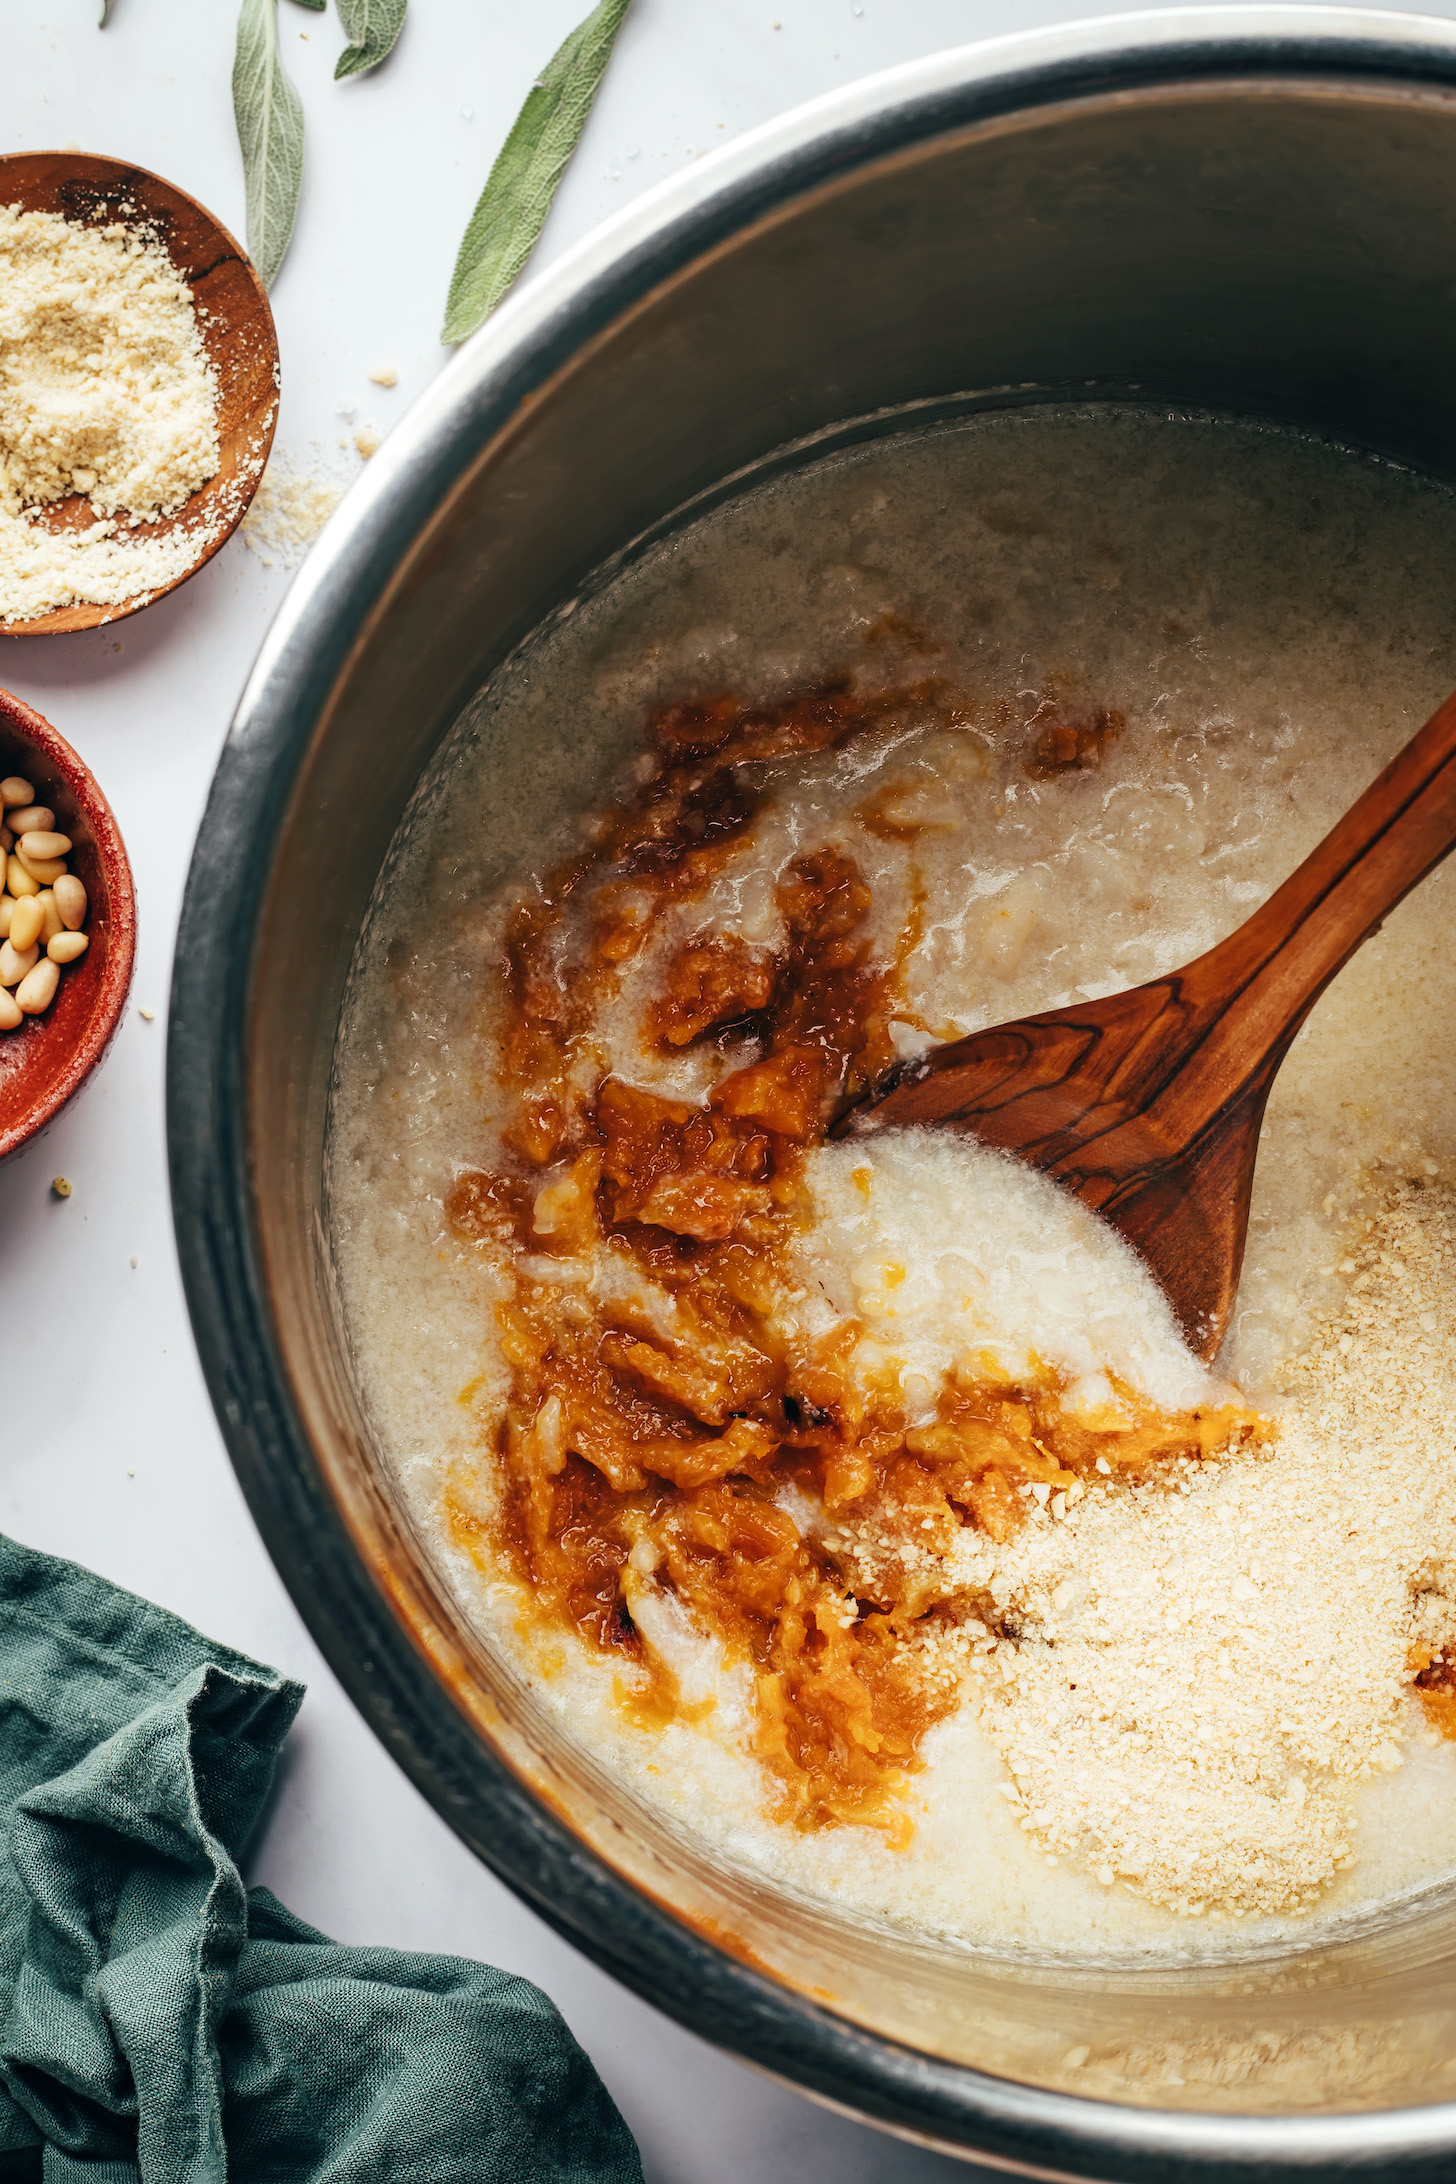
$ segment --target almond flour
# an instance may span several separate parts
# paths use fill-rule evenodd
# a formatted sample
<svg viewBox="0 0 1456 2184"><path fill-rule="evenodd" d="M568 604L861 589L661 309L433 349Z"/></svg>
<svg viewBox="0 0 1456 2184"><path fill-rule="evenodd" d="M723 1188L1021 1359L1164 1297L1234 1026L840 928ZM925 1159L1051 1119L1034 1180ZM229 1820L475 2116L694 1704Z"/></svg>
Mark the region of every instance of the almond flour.
<svg viewBox="0 0 1456 2184"><path fill-rule="evenodd" d="M203 345L191 292L155 238L121 224L93 227L13 206L0 208L0 621L16 624L72 603L117 605L164 588L187 570L226 520L220 510L206 526L143 535L137 527L174 515L220 469L216 377ZM49 529L39 511L78 493L89 501L94 520L80 529Z"/></svg>
<svg viewBox="0 0 1456 2184"><path fill-rule="evenodd" d="M1180 1480L1089 1498L1057 1524L1044 1518L996 1558L992 1583L1009 1634L993 1643L979 1720L1007 1761L1022 1827L1047 1854L1074 1855L1107 1885L1122 1879L1179 1914L1285 1912L1313 1901L1352 1852L1352 1792L1362 1780L1403 1766L1405 1739L1426 1733L1412 1697L1415 1643L1439 1650L1456 1637L1456 1510L1450 1490L1449 1445L1456 1398L1456 1193L1420 1177L1389 1183L1361 1246L1349 1295L1287 1372L1289 1398L1277 1442L1219 1463L1184 1466Z"/></svg>
<svg viewBox="0 0 1456 2184"><path fill-rule="evenodd" d="M340 503L353 477L347 463L331 464L316 448L311 465L276 449L273 453L240 528L245 545L267 566L293 567L302 559Z"/></svg>

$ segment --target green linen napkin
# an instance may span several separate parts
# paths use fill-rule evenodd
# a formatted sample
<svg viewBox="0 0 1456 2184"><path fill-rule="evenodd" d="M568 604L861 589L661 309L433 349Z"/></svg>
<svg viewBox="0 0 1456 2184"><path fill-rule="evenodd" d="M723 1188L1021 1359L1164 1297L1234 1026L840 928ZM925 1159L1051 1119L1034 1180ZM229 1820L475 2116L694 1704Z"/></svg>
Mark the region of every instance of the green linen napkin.
<svg viewBox="0 0 1456 2184"><path fill-rule="evenodd" d="M636 2146L591 2065L549 2000L526 1981L459 1958L337 1946L292 1916L265 1889L244 1890L236 1862L260 1811L303 1688L81 1568L0 1540L0 2178L59 2184L429 2184L642 2184Z"/></svg>

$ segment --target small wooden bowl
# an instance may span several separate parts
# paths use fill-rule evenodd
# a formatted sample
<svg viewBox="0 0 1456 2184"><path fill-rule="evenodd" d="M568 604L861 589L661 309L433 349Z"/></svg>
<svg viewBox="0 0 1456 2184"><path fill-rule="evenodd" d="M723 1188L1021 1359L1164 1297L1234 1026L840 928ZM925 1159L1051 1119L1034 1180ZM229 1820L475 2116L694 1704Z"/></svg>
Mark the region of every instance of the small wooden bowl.
<svg viewBox="0 0 1456 2184"><path fill-rule="evenodd" d="M237 527L256 489L271 449L278 409L279 351L266 291L247 256L226 230L195 199L149 171L101 156L50 152L0 156L0 205L58 214L76 223L140 225L155 234L194 294L202 338L219 383L219 473L169 518L136 526L137 539L196 532L198 552L182 573L163 585L116 605L69 605L21 622L0 622L0 635L32 636L85 630L126 617L173 590L206 563ZM53 531L80 530L96 520L88 499L76 493L43 509L36 522Z"/></svg>
<svg viewBox="0 0 1456 2184"><path fill-rule="evenodd" d="M130 866L115 818L95 779L74 750L37 712L0 688L0 778L18 774L33 783L38 799L55 810L58 828L73 839L68 864L87 889L89 950L63 973L51 1008L11 1032L0 1032L0 1160L44 1128L77 1091L103 1057L119 1025L132 980L136 930L136 904Z"/></svg>

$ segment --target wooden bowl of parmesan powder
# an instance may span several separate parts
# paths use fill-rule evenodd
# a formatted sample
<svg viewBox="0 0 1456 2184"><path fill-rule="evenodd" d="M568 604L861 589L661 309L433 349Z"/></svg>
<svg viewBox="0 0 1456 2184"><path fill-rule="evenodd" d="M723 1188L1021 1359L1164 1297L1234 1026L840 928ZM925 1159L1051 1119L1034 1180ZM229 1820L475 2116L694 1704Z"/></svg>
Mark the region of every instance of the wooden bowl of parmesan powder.
<svg viewBox="0 0 1456 2184"><path fill-rule="evenodd" d="M6 338L0 350L0 635L45 635L88 629L138 611L184 582L219 549L245 513L267 461L277 415L279 356L271 312L261 280L235 239L193 198L147 170L96 155L44 152L0 157L0 292L5 296Z"/></svg>

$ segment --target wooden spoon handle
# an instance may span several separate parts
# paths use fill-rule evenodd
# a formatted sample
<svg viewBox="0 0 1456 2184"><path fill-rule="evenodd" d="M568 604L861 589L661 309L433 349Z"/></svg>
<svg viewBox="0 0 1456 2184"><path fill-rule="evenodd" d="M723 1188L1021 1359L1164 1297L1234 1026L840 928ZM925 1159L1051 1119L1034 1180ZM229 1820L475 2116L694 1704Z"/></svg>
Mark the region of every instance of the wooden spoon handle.
<svg viewBox="0 0 1456 2184"><path fill-rule="evenodd" d="M1279 1063L1324 987L1387 914L1456 845L1456 699L1453 695L1401 751L1319 846L1243 926L1194 962L1138 988L970 1035L902 1068L872 1099L840 1117L834 1133L855 1135L893 1124L963 1127L1061 1177L1090 1203L1111 1210L1158 1162L1157 1147L1183 1171L1206 1151L1209 1138L1254 1130Z"/></svg>
<svg viewBox="0 0 1456 2184"><path fill-rule="evenodd" d="M1155 1271L1190 1341L1206 1358L1215 1354L1232 1310L1244 1245L1260 1123L1270 1086L1287 1049L1325 986L1400 900L1456 846L1456 700L1453 695L1417 734L1299 868L1241 928L1195 962L1139 987L975 1033L902 1066L873 1096L837 1117L832 1135L857 1137L888 1126L928 1125L968 1132L1052 1175L1112 1222Z"/></svg>
<svg viewBox="0 0 1456 2184"><path fill-rule="evenodd" d="M1351 956L1405 896L1456 846L1456 701L1453 694L1399 753L1304 862L1235 933L1185 969L1183 999L1193 1004L1189 1053L1180 1073L1180 1099L1185 1127L1199 1106L1210 1120L1244 1084L1261 1079L1267 1084L1318 997Z"/></svg>

